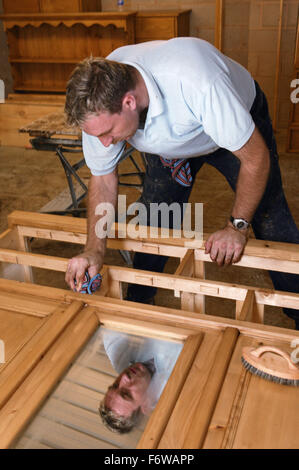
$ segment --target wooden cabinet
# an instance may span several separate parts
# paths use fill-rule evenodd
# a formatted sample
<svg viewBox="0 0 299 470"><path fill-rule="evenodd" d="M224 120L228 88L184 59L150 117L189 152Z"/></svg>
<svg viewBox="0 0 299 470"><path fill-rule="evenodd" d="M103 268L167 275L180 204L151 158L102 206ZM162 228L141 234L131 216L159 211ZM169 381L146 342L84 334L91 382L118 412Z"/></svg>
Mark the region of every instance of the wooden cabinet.
<svg viewBox="0 0 299 470"><path fill-rule="evenodd" d="M291 103L289 123L288 129L287 150L289 152L294 152L299 153L299 103ZM293 78L297 79L297 83L296 87L298 90L299 84L299 24L298 22L297 31L297 35L295 51L294 66L294 74ZM299 93L296 93L297 101L299 97ZM291 90L295 90L293 87Z"/></svg>
<svg viewBox="0 0 299 470"><path fill-rule="evenodd" d="M3 7L4 13L39 13L60 12L101 11L101 0L31 0L3 0Z"/></svg>
<svg viewBox="0 0 299 470"><path fill-rule="evenodd" d="M181 36L189 36L189 21L191 10L178 11L172 10L167 11L139 11L136 16L135 20L136 24L135 39L136 43L154 40L168 39Z"/></svg>
<svg viewBox="0 0 299 470"><path fill-rule="evenodd" d="M124 11L120 12L94 12L66 13L66 7L86 10L97 3L80 0L63 3L64 7L64 13L59 13L59 2L46 0L38 1L25 3L28 10L18 13L22 2L7 2L5 11L11 11L0 17L3 20L9 47L9 58L12 70L15 91L50 92L64 92L67 80L76 64L86 57L91 56L106 56L113 50L124 45L159 39L167 39L178 36L188 36L190 10L153 11L145 12ZM43 13L38 12L29 14L29 8L33 9L38 6L43 8Z"/></svg>
<svg viewBox="0 0 299 470"><path fill-rule="evenodd" d="M9 46L9 59L11 64L15 91L64 92L67 80L75 65L86 57L91 56L106 56L115 48L128 44L134 43L134 12L94 13L80 13L74 13L14 14L2 16Z"/></svg>

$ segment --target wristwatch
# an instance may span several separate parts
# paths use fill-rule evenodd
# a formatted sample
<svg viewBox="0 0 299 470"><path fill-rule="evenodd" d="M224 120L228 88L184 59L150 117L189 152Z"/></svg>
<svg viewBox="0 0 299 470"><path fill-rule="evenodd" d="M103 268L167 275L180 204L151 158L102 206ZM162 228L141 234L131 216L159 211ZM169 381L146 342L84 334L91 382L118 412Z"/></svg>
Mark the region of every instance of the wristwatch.
<svg viewBox="0 0 299 470"><path fill-rule="evenodd" d="M245 220L246 219L239 218L235 218L232 216L230 216L230 221L234 227L235 228L238 230L243 230L248 228L250 224L250 223Z"/></svg>

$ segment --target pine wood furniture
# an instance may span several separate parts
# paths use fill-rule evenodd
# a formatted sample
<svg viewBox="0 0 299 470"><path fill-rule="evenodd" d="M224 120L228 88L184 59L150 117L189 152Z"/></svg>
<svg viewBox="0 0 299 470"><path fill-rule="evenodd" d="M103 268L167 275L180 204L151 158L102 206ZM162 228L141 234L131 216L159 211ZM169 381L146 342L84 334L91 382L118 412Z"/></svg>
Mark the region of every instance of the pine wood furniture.
<svg viewBox="0 0 299 470"><path fill-rule="evenodd" d="M55 12L51 9L41 13L8 13L0 17L3 21L9 47L9 60L11 65L14 82L14 91L55 92L64 92L67 80L76 64L90 55L97 56L106 56L116 48L129 44L157 39L168 39L172 37L189 35L189 18L190 10L180 11L176 10L172 11L140 12L133 11L113 12L91 12L84 11L79 13Z"/></svg>
<svg viewBox="0 0 299 470"><path fill-rule="evenodd" d="M175 274L164 274L110 266L102 267L103 283L97 295L90 296L34 284L31 271L31 266L65 272L67 259L28 252L28 239L36 238L84 244L86 240L86 220L58 216L14 211L8 218L8 228L0 237L1 272L4 277L8 264L18 264L26 283L0 278L1 316L0 338L5 343L5 363L0 364L0 448L11 447L87 341L100 325L143 336L151 336L184 342L184 347L160 399L138 443L138 448L298 448L299 392L298 388L275 384L252 375L241 366L241 350L245 346L273 345L289 353L293 351L292 341L299 345L299 332L262 324L264 305L284 306L299 308L299 295L204 279L204 263L209 261L199 240L170 238L166 239L130 238L108 239L108 247L178 257L182 260ZM297 245L250 240L238 265L298 273L299 250ZM181 310L133 303L121 299L121 282L131 282L169 289L181 297ZM204 298L208 295L236 300L236 319L212 316L204 313ZM55 395L51 403L55 413ZM90 441L85 446L97 444Z"/></svg>

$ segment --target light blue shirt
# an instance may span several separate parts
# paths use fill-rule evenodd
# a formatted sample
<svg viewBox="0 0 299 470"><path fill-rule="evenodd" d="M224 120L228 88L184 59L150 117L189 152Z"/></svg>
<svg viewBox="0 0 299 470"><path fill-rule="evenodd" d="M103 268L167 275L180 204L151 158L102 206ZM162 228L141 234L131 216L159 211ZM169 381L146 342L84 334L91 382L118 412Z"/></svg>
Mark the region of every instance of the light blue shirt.
<svg viewBox="0 0 299 470"><path fill-rule="evenodd" d="M100 331L105 350L113 367L119 374L131 364L139 362L145 362L154 359L155 372L152 378L148 391L148 395L151 399L151 406L154 407L158 400L166 384L183 346L182 343L173 342L148 338L141 338L130 335L105 328L101 328Z"/></svg>
<svg viewBox="0 0 299 470"><path fill-rule="evenodd" d="M149 96L149 106L144 129L139 129L127 142L141 152L153 153L168 159L194 157L211 153L221 147L225 148L233 152L241 148L249 139L255 127L250 111L256 92L253 78L245 68L221 53L209 43L197 38L176 38L166 41L156 41L121 47L110 54L107 59L129 64L136 68L143 77ZM93 175L108 174L115 169L124 148L124 141L105 148L98 138L83 133L83 148L85 160Z"/></svg>

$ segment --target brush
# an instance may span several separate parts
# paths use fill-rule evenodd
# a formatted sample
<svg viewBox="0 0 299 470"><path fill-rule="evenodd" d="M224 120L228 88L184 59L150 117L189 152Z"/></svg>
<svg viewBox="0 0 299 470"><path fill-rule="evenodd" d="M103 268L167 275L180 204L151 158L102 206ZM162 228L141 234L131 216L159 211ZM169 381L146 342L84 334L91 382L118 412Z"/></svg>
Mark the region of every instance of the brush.
<svg viewBox="0 0 299 470"><path fill-rule="evenodd" d="M261 346L256 349L253 347L244 347L242 350L242 355L241 360L244 367L251 373L270 381L285 385L299 386L299 366L292 362L289 355L280 349L272 346Z"/></svg>

